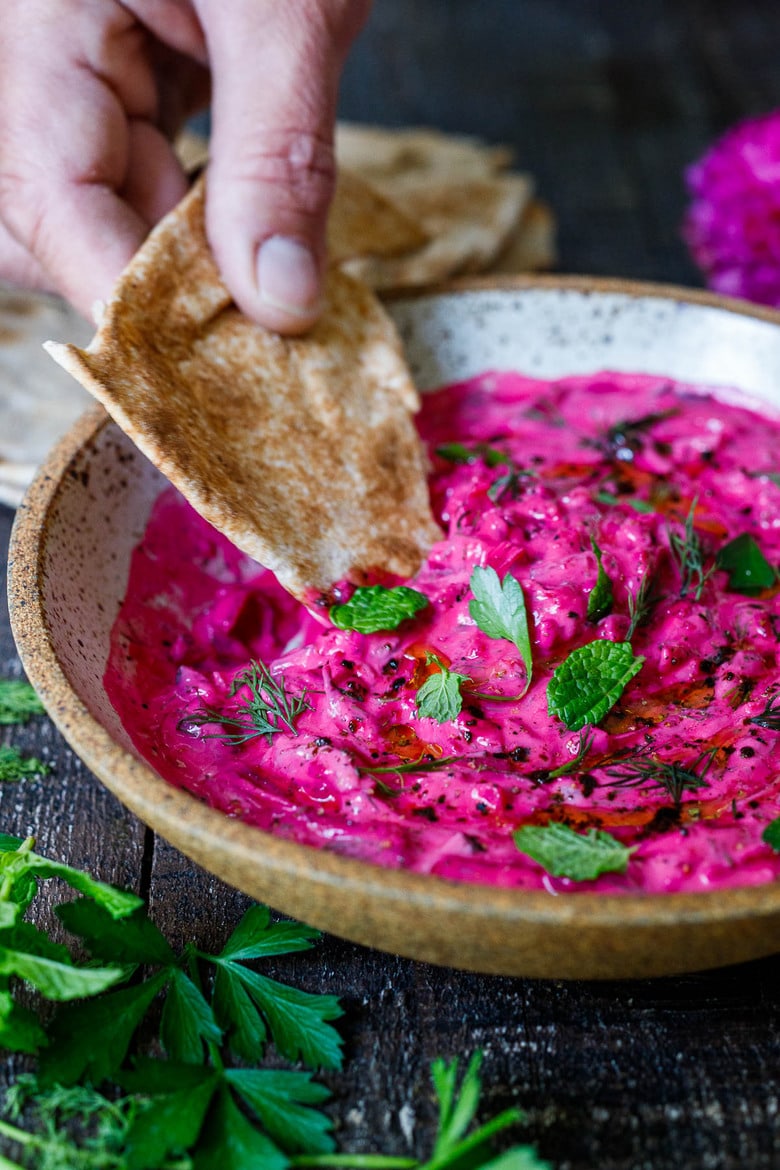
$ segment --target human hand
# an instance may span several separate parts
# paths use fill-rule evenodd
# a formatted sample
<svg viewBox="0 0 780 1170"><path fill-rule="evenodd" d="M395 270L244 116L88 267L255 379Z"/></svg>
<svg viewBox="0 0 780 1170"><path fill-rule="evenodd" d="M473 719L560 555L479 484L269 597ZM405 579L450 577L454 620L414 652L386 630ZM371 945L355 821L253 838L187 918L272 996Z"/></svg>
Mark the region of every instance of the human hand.
<svg viewBox="0 0 780 1170"><path fill-rule="evenodd" d="M212 85L212 130L206 229L220 270L238 306L260 323L284 333L299 333L316 321L325 255L325 224L336 173L332 141L338 83L348 49L367 16L369 0L73 0L25 0L5 7L0 33L0 276L17 283L59 291L87 316L103 300L149 230L184 194L188 183L169 141L189 114L206 103Z"/></svg>

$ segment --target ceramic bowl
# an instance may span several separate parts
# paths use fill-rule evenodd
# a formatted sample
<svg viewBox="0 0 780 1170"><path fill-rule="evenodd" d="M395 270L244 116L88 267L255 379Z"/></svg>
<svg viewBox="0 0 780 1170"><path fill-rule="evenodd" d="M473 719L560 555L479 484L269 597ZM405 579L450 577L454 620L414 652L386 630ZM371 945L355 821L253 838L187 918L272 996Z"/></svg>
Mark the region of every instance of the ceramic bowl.
<svg viewBox="0 0 780 1170"><path fill-rule="evenodd" d="M19 510L12 543L10 577L12 621L24 667L65 738L104 784L140 818L196 862L253 897L324 930L364 944L425 961L491 973L562 978L644 977L693 970L754 958L780 949L780 884L699 894L608 897L582 893L553 897L545 892L487 888L386 869L282 840L232 820L164 782L138 757L102 688L110 631L125 589L131 550L140 539L163 478L97 408L80 420L48 460ZM649 372L711 385L732 386L780 407L780 315L711 296L666 287L557 278L506 279L497 282L471 282L389 303L422 390L493 368L512 368L545 378L608 369Z"/></svg>

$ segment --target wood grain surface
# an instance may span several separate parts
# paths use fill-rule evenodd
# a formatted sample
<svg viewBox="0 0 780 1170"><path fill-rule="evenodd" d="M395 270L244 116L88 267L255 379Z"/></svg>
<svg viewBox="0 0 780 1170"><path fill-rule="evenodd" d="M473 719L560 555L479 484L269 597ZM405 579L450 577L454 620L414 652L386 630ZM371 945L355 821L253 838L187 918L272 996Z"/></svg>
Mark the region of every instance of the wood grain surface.
<svg viewBox="0 0 780 1170"><path fill-rule="evenodd" d="M434 1113L427 1080L430 1059L484 1048L485 1116L514 1101L526 1109L527 1122L518 1137L533 1141L558 1170L767 1170L780 1166L780 958L683 978L616 984L559 983L481 977L415 964L326 938L316 952L277 960L270 974L344 997L345 1071L328 1076L341 1145L348 1149L422 1154L429 1149ZM511 144L559 217L560 270L699 284L677 232L685 201L682 171L730 122L780 105L780 6L769 0L470 0L379 0L346 71L341 116L393 125L430 124ZM43 718L25 728L1 728L0 739L40 755L54 766L47 780L0 788L0 828L11 833L35 832L40 850L146 895L155 919L174 941L193 939L207 950L220 945L246 905L244 898L200 871L149 832L104 791ZM6 678L19 672L5 611L0 614L0 670ZM0 530L5 547L13 514L0 508ZM1 1075L12 1078L19 1064L7 1061Z"/></svg>

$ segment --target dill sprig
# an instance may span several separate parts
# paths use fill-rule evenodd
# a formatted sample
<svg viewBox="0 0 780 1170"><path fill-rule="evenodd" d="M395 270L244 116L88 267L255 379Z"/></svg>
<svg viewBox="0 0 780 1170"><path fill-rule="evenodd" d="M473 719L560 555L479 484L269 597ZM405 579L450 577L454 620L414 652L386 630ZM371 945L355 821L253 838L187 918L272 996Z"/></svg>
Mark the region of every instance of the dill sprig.
<svg viewBox="0 0 780 1170"><path fill-rule="evenodd" d="M213 708L205 707L189 718L189 722L198 725L217 723L234 730L214 734L210 737L221 738L234 745L239 745L258 737L264 737L270 742L276 734L286 729L297 736L296 721L301 713L310 708L305 691L299 696L292 696L287 693L283 676L275 677L261 660L253 660L246 669L235 676L229 692L231 699L245 686L249 691L249 698L237 706L234 715L228 715Z"/></svg>
<svg viewBox="0 0 780 1170"><path fill-rule="evenodd" d="M589 726L579 732L579 744L577 753L571 760L555 769L544 774L544 781L552 781L580 769L581 765L593 746L594 734Z"/></svg>
<svg viewBox="0 0 780 1170"><path fill-rule="evenodd" d="M630 622L625 641L630 642L636 631L647 619L650 612L659 599L658 595L651 592L653 582L649 571L644 575L635 592L628 591L627 602Z"/></svg>
<svg viewBox="0 0 780 1170"><path fill-rule="evenodd" d="M595 442L607 455L622 461L631 461L636 453L640 451L642 446L642 434L648 431L657 423L678 414L676 407L658 412L654 412L632 420L622 420L609 427L602 438Z"/></svg>
<svg viewBox="0 0 780 1170"><path fill-rule="evenodd" d="M704 551L701 540L694 527L694 520L699 497L695 497L686 518L682 535L668 527L669 548L680 572L681 580L680 599L685 597L693 591L695 601L699 601L705 584L716 568L715 561L708 569L704 567Z"/></svg>
<svg viewBox="0 0 780 1170"><path fill-rule="evenodd" d="M701 752L692 763L686 765L678 761L662 761L653 757L647 758L640 755L626 760L615 767L606 769L606 774L615 779L611 787L638 787L650 784L654 784L666 791L674 804L679 805L685 790L695 791L707 786L706 775L719 748L715 747Z"/></svg>
<svg viewBox="0 0 780 1170"><path fill-rule="evenodd" d="M759 715L749 718L748 722L768 730L780 731L780 692L778 692L768 698L764 709Z"/></svg>

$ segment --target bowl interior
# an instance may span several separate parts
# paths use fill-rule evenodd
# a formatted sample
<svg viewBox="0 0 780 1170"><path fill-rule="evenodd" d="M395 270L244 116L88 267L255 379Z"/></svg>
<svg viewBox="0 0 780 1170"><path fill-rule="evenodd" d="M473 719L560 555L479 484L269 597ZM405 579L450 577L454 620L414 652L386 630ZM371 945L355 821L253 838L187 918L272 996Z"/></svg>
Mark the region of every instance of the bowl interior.
<svg viewBox="0 0 780 1170"><path fill-rule="evenodd" d="M144 819L186 853L252 895L337 934L419 958L487 971L560 977L647 975L711 966L771 952L780 944L780 892L772 888L733 890L725 894L606 898L583 894L554 898L541 893L452 886L438 879L393 872L274 839L228 819L165 784L140 759L105 694L102 683L112 627L125 591L131 552L142 536L152 504L166 482L118 429L95 410L79 422L54 453L31 490L16 520L11 570L12 619L25 668L66 737L97 775ZM394 301L390 306L420 388L427 389L490 369L515 369L541 378L610 370L648 372L749 393L771 409L780 407L780 316L743 310L703 295L607 284L509 281L504 286L471 287Z"/></svg>

